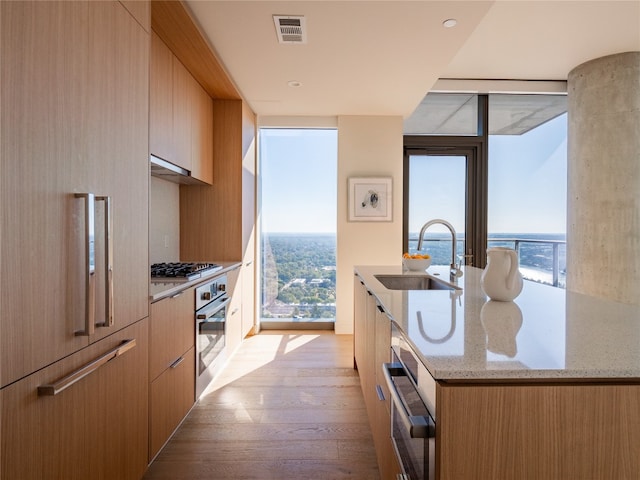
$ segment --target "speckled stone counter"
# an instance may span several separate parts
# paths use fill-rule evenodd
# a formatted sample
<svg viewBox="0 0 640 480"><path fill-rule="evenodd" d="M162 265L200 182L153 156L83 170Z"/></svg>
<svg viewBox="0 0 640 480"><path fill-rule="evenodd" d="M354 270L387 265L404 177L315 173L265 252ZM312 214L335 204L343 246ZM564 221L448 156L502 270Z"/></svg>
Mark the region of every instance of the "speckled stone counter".
<svg viewBox="0 0 640 480"><path fill-rule="evenodd" d="M512 302L490 302L480 287L481 269L467 267L456 284L464 289L460 292L438 290L414 291L388 290L375 278L375 274L403 274L402 266L357 266L355 270L418 355L434 379L443 381L524 380L601 380L622 379L635 382L640 381L640 308L586 296L525 280L522 293ZM446 267L431 267L426 271L448 282L449 276ZM416 272L403 272L412 275Z"/></svg>
<svg viewBox="0 0 640 480"><path fill-rule="evenodd" d="M157 283L152 281L150 284L150 299L151 303L158 301L162 299L176 294L182 291L198 285L241 266L241 262L216 262L208 262L211 263L215 263L224 267L210 275L187 282L179 282L173 283L161 282Z"/></svg>

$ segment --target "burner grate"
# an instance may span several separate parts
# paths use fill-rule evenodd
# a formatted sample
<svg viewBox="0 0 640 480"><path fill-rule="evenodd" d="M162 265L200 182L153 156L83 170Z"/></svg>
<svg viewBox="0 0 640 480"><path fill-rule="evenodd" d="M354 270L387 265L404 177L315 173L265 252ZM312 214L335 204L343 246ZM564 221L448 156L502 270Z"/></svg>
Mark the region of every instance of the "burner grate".
<svg viewBox="0 0 640 480"><path fill-rule="evenodd" d="M169 281L173 282L186 281L190 281L213 273L223 268L219 265L210 263L190 262L170 262L166 263L156 263L151 265L151 277L154 282L164 281L165 282Z"/></svg>

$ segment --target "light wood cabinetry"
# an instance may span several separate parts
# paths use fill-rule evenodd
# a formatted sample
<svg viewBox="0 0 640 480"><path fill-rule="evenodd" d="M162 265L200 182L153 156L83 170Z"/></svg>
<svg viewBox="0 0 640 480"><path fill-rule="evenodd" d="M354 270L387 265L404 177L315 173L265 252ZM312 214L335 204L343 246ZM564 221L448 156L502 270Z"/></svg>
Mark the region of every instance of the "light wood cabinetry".
<svg viewBox="0 0 640 480"><path fill-rule="evenodd" d="M184 353L168 368L158 377L151 382L150 389L149 462L155 457L194 405L195 391L195 370L196 366L195 347L191 347L188 351Z"/></svg>
<svg viewBox="0 0 640 480"><path fill-rule="evenodd" d="M354 350L355 362L357 366L374 441L381 479L394 478L401 470L396 458L391 439L390 397L382 371L382 364L391 361L391 325L388 317L373 295L357 275L354 275Z"/></svg>
<svg viewBox="0 0 640 480"><path fill-rule="evenodd" d="M82 480L91 479L114 480L139 480L147 467L148 423L148 374L147 370L148 344L148 320L144 319L1 390L0 401L2 408L0 478L7 480L15 479L26 480ZM134 339L135 346L54 396L38 395L38 387L55 382L89 364L123 342Z"/></svg>
<svg viewBox="0 0 640 480"><path fill-rule="evenodd" d="M241 100L213 100L214 148L214 183L212 187L202 186L180 186L180 256L184 261L208 259L223 261L243 261L243 296L242 314L243 332L255 325L253 316L255 297L252 280L255 275L255 153L255 116ZM210 220L215 214L215 221Z"/></svg>
<svg viewBox="0 0 640 480"><path fill-rule="evenodd" d="M232 289L229 293L231 298L227 311L226 322L226 328L225 355L228 359L241 343L244 336L242 330L242 312L243 308L242 301L243 297L242 292L243 291L241 275L242 271L240 267L227 273L228 285L232 285Z"/></svg>
<svg viewBox="0 0 640 480"><path fill-rule="evenodd" d="M436 464L437 478L441 480L488 478L500 480L517 478L561 480L571 478L607 480L612 479L636 479L640 472L640 459L637 454L640 443L640 385L573 384L451 385L439 383L437 389L437 455Z"/></svg>
<svg viewBox="0 0 640 480"><path fill-rule="evenodd" d="M0 193L2 241L0 247L0 334L1 432L0 477L4 479L140 479L148 460L148 203L148 139L149 33L143 29L145 1L134 7L136 18L119 2L0 2L0 102L1 156ZM112 349L120 340L135 339L137 345L55 396L38 396L37 387L60 379ZM77 194L95 193L95 236L85 234L87 205ZM87 237L91 240L89 252L95 252L94 293L87 293ZM112 323L106 312L108 276L112 276ZM111 239L111 272L105 265L107 231ZM106 229L106 203L99 199L110 197L111 227ZM89 322L87 312L95 313L95 321ZM87 301L95 296L95 308Z"/></svg>
<svg viewBox="0 0 640 480"><path fill-rule="evenodd" d="M256 289L255 284L255 273L254 260L252 259L244 262L241 270L242 282L242 339L254 332L255 324L255 310L256 306L255 301L255 293ZM252 256L247 251L245 259Z"/></svg>
<svg viewBox="0 0 640 480"><path fill-rule="evenodd" d="M149 139L150 153L168 161L175 160L177 153L174 148L173 137L173 54L153 30L151 36L150 84L149 123Z"/></svg>
<svg viewBox="0 0 640 480"><path fill-rule="evenodd" d="M0 293L1 314L0 319L1 382L4 386L148 315L148 64L149 36L119 2L2 2L1 101L2 170L0 192L2 235ZM73 335L85 325L85 203L74 194L88 192L111 197L112 219L114 324L108 328L97 328L92 336ZM105 270L100 255L104 251L103 202L96 202L96 322L104 321Z"/></svg>
<svg viewBox="0 0 640 480"><path fill-rule="evenodd" d="M150 346L151 350L149 365L150 378L152 381L177 360L195 344L195 320L194 316L195 300L194 288L190 288L176 295L151 304Z"/></svg>
<svg viewBox="0 0 640 480"><path fill-rule="evenodd" d="M191 157L192 175L196 178L209 184L213 184L213 100L201 86L190 75L190 81L192 85L189 91L192 96L191 103L193 107L191 114Z"/></svg>
<svg viewBox="0 0 640 480"><path fill-rule="evenodd" d="M212 136L213 120L212 99L155 32L152 32L151 55L149 142L151 154L188 170L194 178L209 184L213 183L213 166L212 161L213 141Z"/></svg>
<svg viewBox="0 0 640 480"><path fill-rule="evenodd" d="M150 385L150 415L149 462L153 459L185 417L195 402L195 370L196 366L195 349L194 288L190 288L175 296L151 304L149 373Z"/></svg>

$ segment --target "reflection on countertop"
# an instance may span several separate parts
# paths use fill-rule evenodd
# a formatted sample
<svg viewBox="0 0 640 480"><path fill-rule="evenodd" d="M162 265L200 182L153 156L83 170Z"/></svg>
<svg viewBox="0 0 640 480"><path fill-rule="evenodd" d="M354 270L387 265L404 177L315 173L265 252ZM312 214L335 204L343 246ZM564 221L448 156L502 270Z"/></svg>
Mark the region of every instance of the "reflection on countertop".
<svg viewBox="0 0 640 480"><path fill-rule="evenodd" d="M464 276L456 280L463 292L437 290L397 291L387 289L375 278L374 274L403 274L402 267L398 266L357 266L355 270L421 358L434 379L451 381L512 380L543 379L553 380L570 379L610 379L615 378L640 379L640 307L600 299L525 280L522 292L513 302L495 302L488 299L482 290L480 282L481 268L464 267ZM448 267L431 266L426 272L448 281Z"/></svg>
<svg viewBox="0 0 640 480"><path fill-rule="evenodd" d="M180 292L210 280L218 276L240 267L242 263L240 262L223 262L219 261L213 262L224 267L213 274L190 281L184 281L173 283L161 282L157 283L153 282L153 279L150 279L150 300L152 303L167 297L173 296Z"/></svg>

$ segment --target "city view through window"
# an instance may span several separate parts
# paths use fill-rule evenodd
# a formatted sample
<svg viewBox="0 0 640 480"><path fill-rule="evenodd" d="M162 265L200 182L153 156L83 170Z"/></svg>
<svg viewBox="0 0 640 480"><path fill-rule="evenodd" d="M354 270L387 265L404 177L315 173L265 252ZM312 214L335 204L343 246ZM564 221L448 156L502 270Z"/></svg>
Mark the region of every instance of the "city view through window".
<svg viewBox="0 0 640 480"><path fill-rule="evenodd" d="M261 191L260 215L261 219L261 298L260 313L262 322L335 322L336 278L337 143L337 131L333 129L261 129L260 145L261 157L260 171Z"/></svg>

